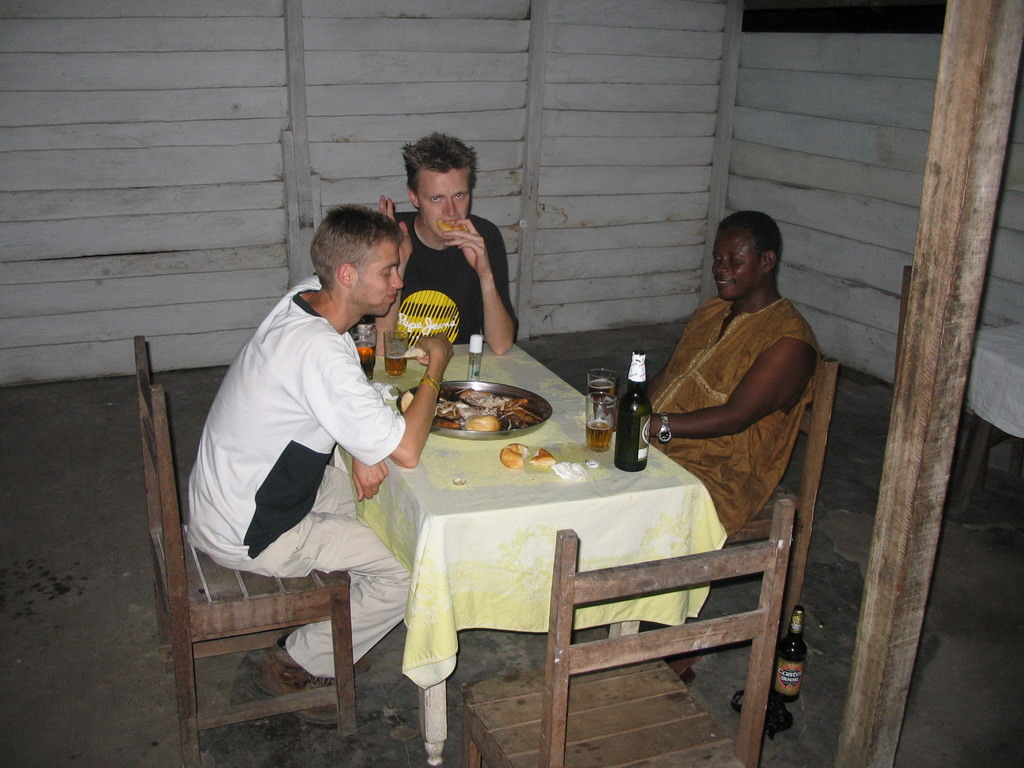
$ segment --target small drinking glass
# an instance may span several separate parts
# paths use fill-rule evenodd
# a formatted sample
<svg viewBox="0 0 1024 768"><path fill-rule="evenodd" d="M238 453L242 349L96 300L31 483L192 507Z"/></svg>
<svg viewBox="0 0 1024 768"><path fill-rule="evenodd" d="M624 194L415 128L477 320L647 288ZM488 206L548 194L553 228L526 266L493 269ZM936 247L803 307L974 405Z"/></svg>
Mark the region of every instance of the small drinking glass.
<svg viewBox="0 0 1024 768"><path fill-rule="evenodd" d="M607 451L611 444L611 439L614 428L617 397L613 395L597 393L587 395L586 416L586 445L589 450L597 452Z"/></svg>
<svg viewBox="0 0 1024 768"><path fill-rule="evenodd" d="M409 333L405 331L385 331L384 336L385 370L390 377L399 377L405 374L407 364L407 359L405 355L409 348Z"/></svg>
<svg viewBox="0 0 1024 768"><path fill-rule="evenodd" d="M596 368L588 370L588 394L599 394L616 395L617 373L613 370L605 368Z"/></svg>
<svg viewBox="0 0 1024 768"><path fill-rule="evenodd" d="M376 353L376 331L373 325L359 325L354 328L351 333L356 346L364 373L368 379L372 379L375 365Z"/></svg>

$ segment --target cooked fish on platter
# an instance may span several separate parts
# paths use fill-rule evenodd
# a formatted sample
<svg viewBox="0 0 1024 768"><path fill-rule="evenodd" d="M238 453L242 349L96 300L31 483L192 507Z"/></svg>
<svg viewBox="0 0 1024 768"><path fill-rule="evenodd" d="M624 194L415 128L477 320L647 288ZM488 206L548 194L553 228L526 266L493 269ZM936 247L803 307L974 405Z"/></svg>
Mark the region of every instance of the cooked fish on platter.
<svg viewBox="0 0 1024 768"><path fill-rule="evenodd" d="M539 426L551 416L551 406L545 399L527 390L507 385L475 381L452 381L442 383L433 427L438 433L472 439L488 439L523 433ZM415 389L404 394L400 402L403 412L411 402Z"/></svg>

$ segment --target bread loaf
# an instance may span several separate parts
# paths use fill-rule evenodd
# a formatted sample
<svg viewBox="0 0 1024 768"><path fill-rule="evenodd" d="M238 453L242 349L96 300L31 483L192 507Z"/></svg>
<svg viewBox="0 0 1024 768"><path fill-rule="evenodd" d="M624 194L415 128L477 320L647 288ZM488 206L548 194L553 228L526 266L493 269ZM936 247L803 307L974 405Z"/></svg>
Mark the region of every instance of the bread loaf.
<svg viewBox="0 0 1024 768"><path fill-rule="evenodd" d="M470 431L499 431L501 428L500 422L496 416L490 414L473 417L466 420L463 429Z"/></svg>
<svg viewBox="0 0 1024 768"><path fill-rule="evenodd" d="M399 411L404 414L411 405L414 398L415 394L412 390L406 390L401 396L399 403Z"/></svg>
<svg viewBox="0 0 1024 768"><path fill-rule="evenodd" d="M525 460L529 453L529 449L525 445L518 443L510 443L501 450L500 457L501 462L508 468L517 469L523 469Z"/></svg>
<svg viewBox="0 0 1024 768"><path fill-rule="evenodd" d="M438 219L435 224L440 231L468 231L467 227L462 224L453 224L442 219Z"/></svg>

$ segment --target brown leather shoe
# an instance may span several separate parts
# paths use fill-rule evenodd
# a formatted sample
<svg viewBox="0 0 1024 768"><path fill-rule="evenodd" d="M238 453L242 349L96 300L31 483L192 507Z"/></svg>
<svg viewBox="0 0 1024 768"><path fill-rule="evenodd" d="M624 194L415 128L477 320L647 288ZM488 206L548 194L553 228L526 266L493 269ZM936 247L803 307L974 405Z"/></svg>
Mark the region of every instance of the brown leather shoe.
<svg viewBox="0 0 1024 768"><path fill-rule="evenodd" d="M312 676L293 660L287 652L276 644L269 648L261 661L254 667L252 675L255 685L265 694L276 697L334 685L334 678ZM325 705L295 712L296 716L316 724L331 725L337 723L337 707L332 705Z"/></svg>

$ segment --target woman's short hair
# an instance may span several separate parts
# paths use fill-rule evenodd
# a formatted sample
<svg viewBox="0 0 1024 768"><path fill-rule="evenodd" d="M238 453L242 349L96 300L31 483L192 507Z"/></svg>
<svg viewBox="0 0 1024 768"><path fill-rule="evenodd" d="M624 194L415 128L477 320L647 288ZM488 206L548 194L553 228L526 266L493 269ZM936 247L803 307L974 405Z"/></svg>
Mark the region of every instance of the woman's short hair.
<svg viewBox="0 0 1024 768"><path fill-rule="evenodd" d="M782 239L778 224L768 215L759 211L738 211L721 220L717 229L718 233L728 230L741 230L747 232L753 238L758 255L762 254L767 251L774 251L778 258L781 254Z"/></svg>

